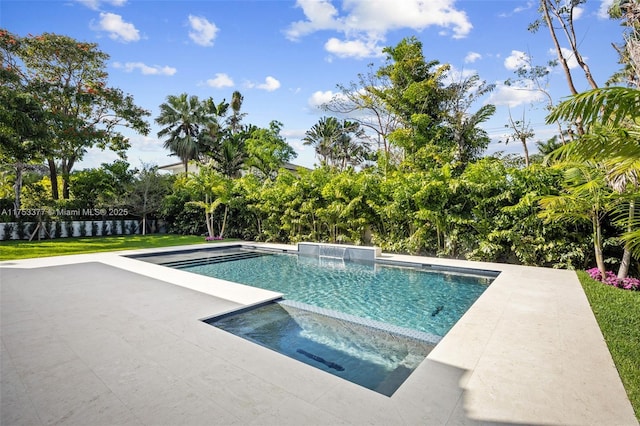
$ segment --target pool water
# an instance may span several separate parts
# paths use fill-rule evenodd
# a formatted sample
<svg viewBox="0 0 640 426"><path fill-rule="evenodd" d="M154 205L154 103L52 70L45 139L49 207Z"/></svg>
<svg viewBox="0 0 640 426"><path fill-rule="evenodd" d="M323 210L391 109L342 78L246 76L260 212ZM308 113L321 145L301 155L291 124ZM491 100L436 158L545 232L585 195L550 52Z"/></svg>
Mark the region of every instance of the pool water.
<svg viewBox="0 0 640 426"><path fill-rule="evenodd" d="M319 369L390 397L434 347L428 343L338 319L322 315L282 303L271 302L265 305L216 317L205 321L211 325L244 338Z"/></svg>
<svg viewBox="0 0 640 426"><path fill-rule="evenodd" d="M429 271L419 268L398 267L376 263L359 263L329 258L300 256L293 254L270 254L230 261L184 263L179 269L278 292L283 294L284 298L351 315L439 336L444 336L488 286L494 277Z"/></svg>

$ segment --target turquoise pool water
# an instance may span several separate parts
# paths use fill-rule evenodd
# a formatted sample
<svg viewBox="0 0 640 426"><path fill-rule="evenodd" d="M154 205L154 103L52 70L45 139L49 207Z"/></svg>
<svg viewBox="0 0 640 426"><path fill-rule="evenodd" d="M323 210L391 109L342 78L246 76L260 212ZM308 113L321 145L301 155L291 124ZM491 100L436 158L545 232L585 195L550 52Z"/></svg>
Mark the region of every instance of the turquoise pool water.
<svg viewBox="0 0 640 426"><path fill-rule="evenodd" d="M397 267L378 263L357 263L336 259L300 256L293 254L272 254L229 261L184 263L178 269L283 293L286 299L402 327L440 336L444 336L485 290L493 279L492 277L429 271L418 268Z"/></svg>
<svg viewBox="0 0 640 426"><path fill-rule="evenodd" d="M268 304L206 320L206 323L261 345L304 363L387 396L391 396L428 354L434 346L424 342L311 312L305 309L299 309L284 302Z"/></svg>

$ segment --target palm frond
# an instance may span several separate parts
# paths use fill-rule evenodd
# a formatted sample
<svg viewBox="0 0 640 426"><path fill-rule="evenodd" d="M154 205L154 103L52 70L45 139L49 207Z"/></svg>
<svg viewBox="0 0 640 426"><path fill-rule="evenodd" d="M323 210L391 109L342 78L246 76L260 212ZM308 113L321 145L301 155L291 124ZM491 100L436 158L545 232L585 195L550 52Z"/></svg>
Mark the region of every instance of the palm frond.
<svg viewBox="0 0 640 426"><path fill-rule="evenodd" d="M562 120L569 121L579 121L584 125L588 126L599 123L617 125L626 119L637 120L640 116L640 90L626 87L608 87L589 90L573 96L560 104L548 115L547 120L549 124Z"/></svg>

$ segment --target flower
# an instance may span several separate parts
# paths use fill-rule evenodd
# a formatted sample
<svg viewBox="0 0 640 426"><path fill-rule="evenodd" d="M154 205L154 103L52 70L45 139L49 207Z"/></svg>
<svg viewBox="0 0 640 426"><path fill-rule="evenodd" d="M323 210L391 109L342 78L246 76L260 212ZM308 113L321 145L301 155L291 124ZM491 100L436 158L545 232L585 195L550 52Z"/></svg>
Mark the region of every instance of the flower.
<svg viewBox="0 0 640 426"><path fill-rule="evenodd" d="M640 291L640 279L629 277L619 280L614 272L610 271L606 271L604 279L598 268L593 268L586 271L590 277L605 284L613 286L619 288L629 290Z"/></svg>
<svg viewBox="0 0 640 426"><path fill-rule="evenodd" d="M206 238L205 236L205 241L212 241L217 240L221 240L224 238L221 236L207 236Z"/></svg>

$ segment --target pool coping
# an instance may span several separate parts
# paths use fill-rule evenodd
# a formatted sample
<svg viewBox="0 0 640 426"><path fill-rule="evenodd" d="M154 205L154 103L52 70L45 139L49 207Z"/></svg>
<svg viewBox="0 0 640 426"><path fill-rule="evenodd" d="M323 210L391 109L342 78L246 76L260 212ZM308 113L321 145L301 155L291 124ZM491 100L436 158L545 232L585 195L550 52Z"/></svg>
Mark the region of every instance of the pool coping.
<svg viewBox="0 0 640 426"><path fill-rule="evenodd" d="M295 365L296 361L281 359L267 352L253 349L231 339L228 345L247 351L237 362L238 367L247 368L246 362L252 363L251 372L261 380L283 386L292 399L271 411L279 414L278 420L292 420L301 414L300 405L308 405L330 417L317 416L306 419L309 424L326 424L328 419L355 424L391 424L417 424L525 423L530 424L638 424L599 328L575 273L571 271L382 253L382 261L426 264L447 268L470 268L497 271L501 273L391 398L384 397L355 385L318 376L316 372ZM134 254L192 249L191 245L158 249L147 249L0 262L0 268L35 269L96 262L190 290L232 302L237 306L227 308L227 312L279 298L280 294L175 270L124 257ZM322 382L331 391L319 392L312 398L299 394L303 385L291 383L284 386L273 370L274 363L298 374L312 383ZM216 243L220 246L244 244L270 250L285 250L295 253L296 246L250 242ZM258 424L263 417L256 417L253 422ZM1 411L6 410L4 397Z"/></svg>

